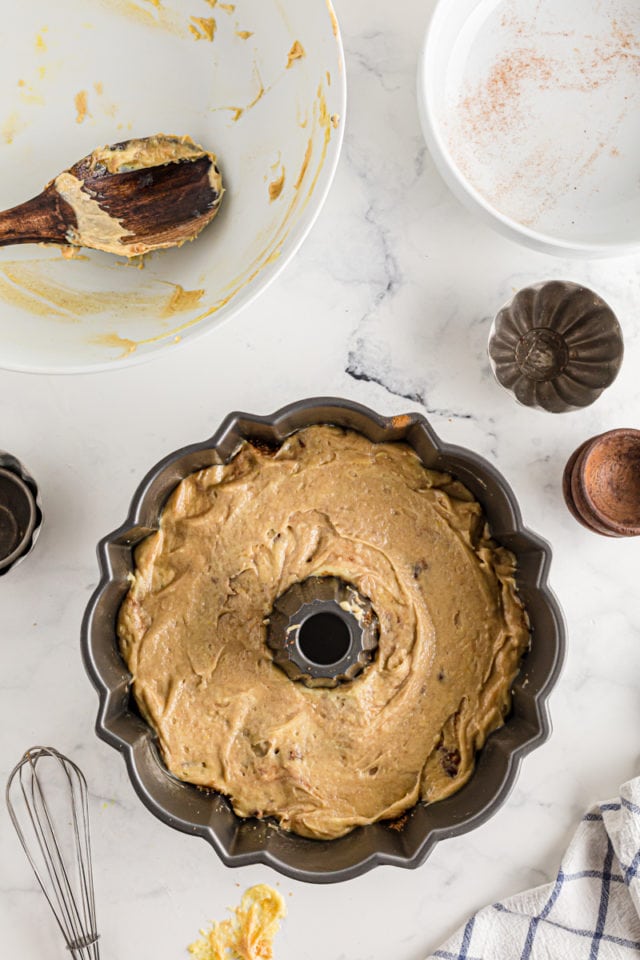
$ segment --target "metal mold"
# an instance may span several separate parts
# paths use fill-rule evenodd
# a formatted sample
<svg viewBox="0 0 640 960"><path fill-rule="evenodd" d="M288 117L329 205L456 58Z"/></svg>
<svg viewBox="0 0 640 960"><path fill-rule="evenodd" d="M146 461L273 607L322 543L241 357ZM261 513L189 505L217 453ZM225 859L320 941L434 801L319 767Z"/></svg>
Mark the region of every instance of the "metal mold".
<svg viewBox="0 0 640 960"><path fill-rule="evenodd" d="M292 679L311 687L333 687L354 679L372 659L378 641L378 621L370 601L361 595L353 586L333 577L311 577L300 583L295 583L275 602L267 630L267 642L274 653L274 661ZM322 620L322 644L317 643L314 628Z"/></svg>
<svg viewBox="0 0 640 960"><path fill-rule="evenodd" d="M34 480L21 463L14 456L0 450L0 576L7 573L31 551L39 534L42 521L42 512L37 488Z"/></svg>
<svg viewBox="0 0 640 960"><path fill-rule="evenodd" d="M556 413L580 409L593 403L616 378L622 362L624 349L621 328L611 308L593 291L572 282L550 281L521 289L498 313L490 331L488 350L492 369L498 382L513 393L518 401L525 405Z"/></svg>
<svg viewBox="0 0 640 960"><path fill-rule="evenodd" d="M513 491L492 465L470 451L442 442L424 417L415 413L387 419L364 407L345 400L322 398L296 402L267 417L233 412L211 438L172 453L149 471L136 492L125 524L99 542L100 581L85 611L82 628L82 649L86 669L100 697L96 734L123 753L132 783L144 803L161 820L174 828L205 838L229 867L262 862L290 877L308 882L333 882L349 879L385 863L412 869L422 863L439 840L464 833L487 820L505 800L513 786L522 757L546 740L551 730L545 702L562 666L565 633L561 610L546 582L552 552L547 543L524 527ZM504 726L491 735L478 757L471 781L451 797L430 805L417 804L399 823L378 822L331 841L311 840L285 832L272 822L237 818L224 796L200 790L171 776L162 763L152 729L141 719L130 692L130 676L119 651L116 633L117 611L128 589L135 545L156 528L164 505L177 483L192 472L229 460L244 439L274 446L304 426L327 423L358 431L374 442L402 440L413 447L427 467L452 473L470 489L484 507L494 538L516 554L518 589L529 613L533 641L513 686L512 710Z"/></svg>
<svg viewBox="0 0 640 960"><path fill-rule="evenodd" d="M568 509L579 522L594 532L611 537L640 536L640 431L628 428L621 428L609 431L585 441L572 455L566 465L563 477L563 492Z"/></svg>

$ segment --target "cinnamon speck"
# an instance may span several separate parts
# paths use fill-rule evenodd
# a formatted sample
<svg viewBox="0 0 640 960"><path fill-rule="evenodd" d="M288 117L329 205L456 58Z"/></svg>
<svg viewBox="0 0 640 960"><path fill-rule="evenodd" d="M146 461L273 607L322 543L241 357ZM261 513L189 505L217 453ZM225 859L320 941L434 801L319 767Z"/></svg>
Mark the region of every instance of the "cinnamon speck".
<svg viewBox="0 0 640 960"><path fill-rule="evenodd" d="M462 100L461 109L465 122L465 129L477 137L483 136L489 127L503 131L514 121L518 103L522 96L524 83L532 82L542 89L548 87L554 76L554 62L531 48L520 48L502 56L492 67L486 80Z"/></svg>

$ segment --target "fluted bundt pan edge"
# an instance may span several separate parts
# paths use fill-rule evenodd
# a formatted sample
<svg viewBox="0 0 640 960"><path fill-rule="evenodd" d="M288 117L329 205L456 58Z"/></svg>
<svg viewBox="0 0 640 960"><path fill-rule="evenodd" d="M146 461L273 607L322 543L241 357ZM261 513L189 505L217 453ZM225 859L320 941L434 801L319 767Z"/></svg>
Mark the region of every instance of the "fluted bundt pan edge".
<svg viewBox="0 0 640 960"><path fill-rule="evenodd" d="M262 862L295 879L312 882L333 882L352 878L384 863L409 868L420 866L438 841L467 831L487 820L502 805L513 786L522 757L547 739L551 730L546 701L563 663L565 635L562 613L546 582L551 554L550 545L524 527L514 493L494 467L473 452L441 442L424 416L416 413L386 418L358 404L341 399L317 398L294 403L267 417L232 412L211 438L169 454L148 472L135 493L126 522L97 545L101 579L86 609L82 626L82 651L86 670L98 692L100 704L96 724L97 736L123 752L132 784L145 805L164 822L177 829L205 838L229 867ZM302 427L325 422L358 431L373 441L404 441L412 445L427 467L450 472L467 485L485 509L494 538L517 554L519 592L527 608L532 626L532 644L513 687L513 705L505 725L491 735L478 757L472 779L453 796L430 805L419 804L410 810L403 825L380 822L331 841L311 840L285 832L273 822L238 818L225 798L176 779L164 768L152 729L141 719L130 693L130 675L120 655L116 633L116 615L129 586L134 546L157 528L164 503L179 481L195 471L230 459L245 438L274 446Z"/></svg>

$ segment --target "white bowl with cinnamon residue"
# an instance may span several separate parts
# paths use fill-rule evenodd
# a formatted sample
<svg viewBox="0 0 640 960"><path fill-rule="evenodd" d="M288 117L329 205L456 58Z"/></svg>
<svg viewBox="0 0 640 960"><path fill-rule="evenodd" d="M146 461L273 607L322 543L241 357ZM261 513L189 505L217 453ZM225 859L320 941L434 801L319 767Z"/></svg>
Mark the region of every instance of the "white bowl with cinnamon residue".
<svg viewBox="0 0 640 960"><path fill-rule="evenodd" d="M229 3L200 0L187 6L180 0L73 0L44 6L35 0L25 0L12 12L12 30L0 39L0 84L4 105L0 121L0 209L7 209L39 193L50 179L98 146L159 133L188 135L217 156L225 190L219 214L196 241L134 261L87 249L76 251L28 244L0 249L0 367L27 372L56 373L90 372L142 361L198 337L235 313L261 293L296 252L320 211L335 172L341 147L346 101L344 59L337 21L330 0L235 0Z"/></svg>
<svg viewBox="0 0 640 960"><path fill-rule="evenodd" d="M571 3L532 0L439 0L431 17L418 66L418 100L423 133L439 171L455 195L502 234L541 251L566 256L600 257L627 254L640 250L640 182L638 178L638 144L640 140L640 7L635 0L575 0Z"/></svg>

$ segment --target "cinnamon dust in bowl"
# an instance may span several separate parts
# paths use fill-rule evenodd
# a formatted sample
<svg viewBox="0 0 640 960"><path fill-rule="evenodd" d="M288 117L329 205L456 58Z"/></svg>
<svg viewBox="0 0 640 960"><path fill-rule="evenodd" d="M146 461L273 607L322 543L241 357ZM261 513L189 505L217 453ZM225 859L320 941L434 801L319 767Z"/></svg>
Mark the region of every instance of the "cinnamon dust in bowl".
<svg viewBox="0 0 640 960"><path fill-rule="evenodd" d="M572 0L571 4L550 0L507 0L491 5L483 19L483 3L478 4L457 35L447 65L444 94L440 104L440 122L452 161L473 188L499 213L540 233L593 243L636 241L640 194L637 171L640 140L640 4L635 0Z"/></svg>

